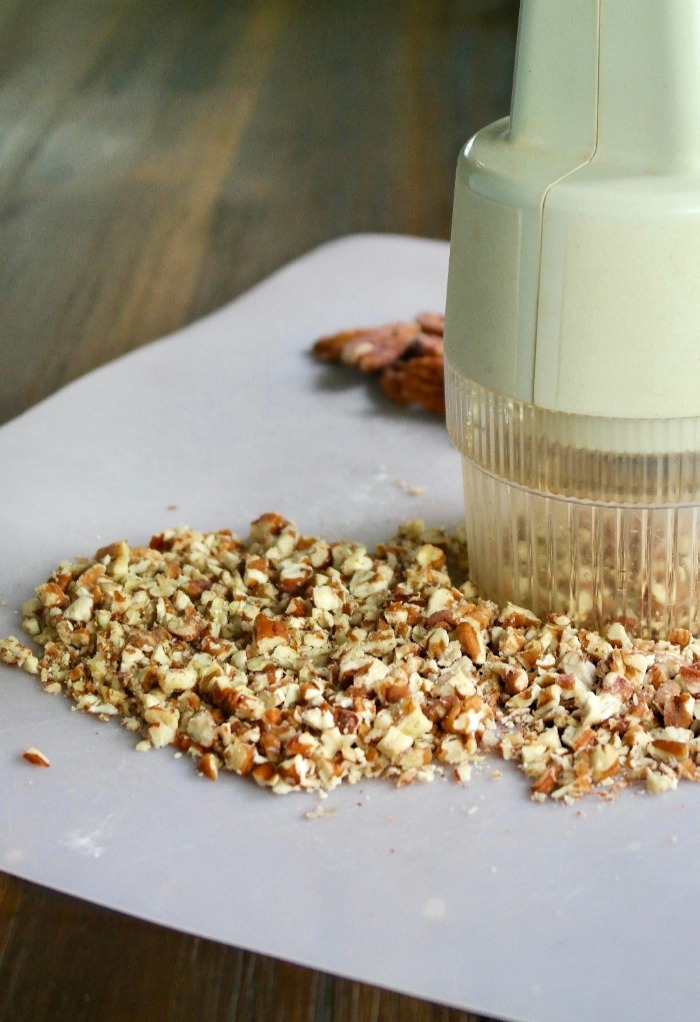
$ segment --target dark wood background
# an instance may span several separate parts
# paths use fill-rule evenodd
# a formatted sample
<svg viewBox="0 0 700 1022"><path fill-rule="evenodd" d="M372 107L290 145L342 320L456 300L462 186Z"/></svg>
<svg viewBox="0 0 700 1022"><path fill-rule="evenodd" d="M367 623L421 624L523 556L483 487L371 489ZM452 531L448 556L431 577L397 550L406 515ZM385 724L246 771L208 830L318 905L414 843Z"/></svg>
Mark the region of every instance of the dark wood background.
<svg viewBox="0 0 700 1022"><path fill-rule="evenodd" d="M80 374L193 320L229 301L281 265L329 238L360 231L385 231L448 238L455 164L459 148L474 130L508 111L517 21L517 0L111 0L0 0L0 422L10 419ZM0 875L0 1019L4 1022L116 1022L124 1020L231 1022L466 1022L474 1016L158 928Z"/></svg>

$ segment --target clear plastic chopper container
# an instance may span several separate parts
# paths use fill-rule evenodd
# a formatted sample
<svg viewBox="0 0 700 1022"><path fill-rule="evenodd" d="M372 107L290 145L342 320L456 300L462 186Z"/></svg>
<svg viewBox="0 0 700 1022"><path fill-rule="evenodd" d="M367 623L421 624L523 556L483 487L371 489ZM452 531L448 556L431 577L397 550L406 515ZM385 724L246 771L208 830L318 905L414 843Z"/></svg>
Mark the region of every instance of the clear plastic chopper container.
<svg viewBox="0 0 700 1022"><path fill-rule="evenodd" d="M484 596L531 607L540 615L562 611L589 628L617 619L640 634L665 635L674 627L700 630L700 5L697 0L522 0L511 115L479 132L462 151L457 171L445 329L447 419L450 434L462 456L470 571Z"/></svg>

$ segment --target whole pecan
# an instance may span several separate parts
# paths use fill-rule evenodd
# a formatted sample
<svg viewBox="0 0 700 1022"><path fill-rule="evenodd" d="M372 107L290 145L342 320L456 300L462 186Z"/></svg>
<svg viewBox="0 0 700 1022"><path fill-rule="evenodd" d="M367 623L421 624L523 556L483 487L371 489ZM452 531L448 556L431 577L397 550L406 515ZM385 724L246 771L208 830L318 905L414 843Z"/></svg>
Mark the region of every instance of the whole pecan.
<svg viewBox="0 0 700 1022"><path fill-rule="evenodd" d="M441 415L445 413L443 344L444 316L436 312L421 312L412 323L396 322L377 328L348 330L321 338L312 348L313 355L321 361L337 361L357 368L361 371L379 376L382 389L390 399L404 406L416 404Z"/></svg>

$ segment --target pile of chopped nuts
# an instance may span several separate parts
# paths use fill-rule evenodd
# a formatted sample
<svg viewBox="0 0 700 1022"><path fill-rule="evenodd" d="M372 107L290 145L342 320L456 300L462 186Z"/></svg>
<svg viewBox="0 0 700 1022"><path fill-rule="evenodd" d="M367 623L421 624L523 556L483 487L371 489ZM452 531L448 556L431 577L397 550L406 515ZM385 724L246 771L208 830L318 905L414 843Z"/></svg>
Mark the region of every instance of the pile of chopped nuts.
<svg viewBox="0 0 700 1022"><path fill-rule="evenodd" d="M144 548L120 542L98 550L94 558L62 563L23 608L25 630L44 650L40 658L14 637L0 641L0 660L39 675L47 692L67 692L80 709L104 719L119 714L142 748L171 746L196 758L199 772L214 780L222 769L245 775L278 793L301 789L330 790L342 782L389 776L402 785L450 771L463 782L487 751L516 762L529 779L534 799L572 801L593 792L606 797L636 781L655 793L676 787L679 778L697 779L700 762L700 642L679 628L665 640L632 639L618 622L604 636L577 628L565 617L552 614L544 624L526 609L480 600L467 580L463 538L413 521L371 555L363 545L300 535L293 523L273 513L255 520L247 543L225 530L206 534L184 528L166 530Z"/></svg>

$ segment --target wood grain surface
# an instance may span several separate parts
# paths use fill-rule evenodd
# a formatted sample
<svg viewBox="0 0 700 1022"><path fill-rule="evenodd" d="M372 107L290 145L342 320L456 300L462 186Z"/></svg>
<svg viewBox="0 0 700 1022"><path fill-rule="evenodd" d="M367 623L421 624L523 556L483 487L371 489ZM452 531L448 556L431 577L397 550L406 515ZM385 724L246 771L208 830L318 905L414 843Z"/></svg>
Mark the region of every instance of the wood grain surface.
<svg viewBox="0 0 700 1022"><path fill-rule="evenodd" d="M357 231L387 231L448 238L454 171L459 148L474 130L509 110L518 0L90 0L0 0L0 421L7 421L84 372L184 325L229 301L284 263L326 240ZM0 875L0 1021L5 1022L116 1020L264 1022L472 1022L478 1017L176 933Z"/></svg>

